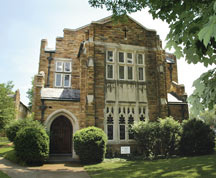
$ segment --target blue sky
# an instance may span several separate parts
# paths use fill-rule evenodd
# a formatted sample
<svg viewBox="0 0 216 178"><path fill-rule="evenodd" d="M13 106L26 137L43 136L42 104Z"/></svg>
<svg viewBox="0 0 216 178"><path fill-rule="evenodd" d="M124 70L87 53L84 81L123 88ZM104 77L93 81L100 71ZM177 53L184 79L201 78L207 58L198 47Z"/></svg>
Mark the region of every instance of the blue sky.
<svg viewBox="0 0 216 178"><path fill-rule="evenodd" d="M38 71L40 43L41 39L48 39L49 47L55 48L55 37L63 35L63 28L69 28L74 29L105 17L112 14L104 9L99 9L91 8L87 0L7 0L5 1L1 1L0 6L0 59L1 63L0 68L0 83L4 83L10 80L15 84L14 90L20 89L21 95L21 101L27 104L28 100L26 97L26 92L31 86L31 79ZM178 61L179 83L185 84L187 93L192 94L192 82L203 72L208 70L201 65L189 65L182 59ZM129 15L149 29L155 29L160 36L163 42L163 48L165 45L165 37L169 30L167 24L162 22L159 20L153 20L151 16L145 11L140 12Z"/></svg>

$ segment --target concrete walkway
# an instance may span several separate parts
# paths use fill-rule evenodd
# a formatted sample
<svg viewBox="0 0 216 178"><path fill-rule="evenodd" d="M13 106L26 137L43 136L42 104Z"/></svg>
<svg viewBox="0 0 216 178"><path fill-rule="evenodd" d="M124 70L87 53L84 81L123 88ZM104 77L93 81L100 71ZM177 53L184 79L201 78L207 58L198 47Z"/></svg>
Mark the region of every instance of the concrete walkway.
<svg viewBox="0 0 216 178"><path fill-rule="evenodd" d="M26 167L20 166L9 161L1 157L0 158L0 170L2 171L12 178L70 178L90 178L90 177L81 165L77 163L54 164L44 164L43 166L35 167Z"/></svg>

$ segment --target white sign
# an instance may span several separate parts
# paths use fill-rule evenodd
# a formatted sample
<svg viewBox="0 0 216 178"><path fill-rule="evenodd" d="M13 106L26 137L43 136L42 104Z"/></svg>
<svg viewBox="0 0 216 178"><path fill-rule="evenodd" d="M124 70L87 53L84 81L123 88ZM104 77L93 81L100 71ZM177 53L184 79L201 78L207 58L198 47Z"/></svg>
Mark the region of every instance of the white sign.
<svg viewBox="0 0 216 178"><path fill-rule="evenodd" d="M130 154L130 146L122 146L121 149L121 154Z"/></svg>

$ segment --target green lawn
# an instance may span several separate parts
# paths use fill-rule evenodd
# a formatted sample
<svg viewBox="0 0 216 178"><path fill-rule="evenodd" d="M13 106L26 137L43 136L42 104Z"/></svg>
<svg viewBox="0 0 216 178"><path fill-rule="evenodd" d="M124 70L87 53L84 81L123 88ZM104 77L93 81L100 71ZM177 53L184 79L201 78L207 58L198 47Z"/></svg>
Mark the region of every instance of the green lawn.
<svg viewBox="0 0 216 178"><path fill-rule="evenodd" d="M162 177L171 178L192 178L196 177L211 178L216 177L216 154L204 156L194 157L185 157L168 159L164 159L152 161L128 161L121 159L109 159L111 160L106 159L103 163L92 165L85 166L85 168L88 172L91 178L123 178L121 177L128 178L145 178L143 177L156 178Z"/></svg>
<svg viewBox="0 0 216 178"><path fill-rule="evenodd" d="M6 137L0 137L0 156L4 156L4 155L14 149L13 148L13 147Z"/></svg>
<svg viewBox="0 0 216 178"><path fill-rule="evenodd" d="M4 156L4 155L12 150L13 150L13 148L10 144L10 143L6 137L0 137L0 156ZM0 178L9 178L9 176L1 171L0 172Z"/></svg>

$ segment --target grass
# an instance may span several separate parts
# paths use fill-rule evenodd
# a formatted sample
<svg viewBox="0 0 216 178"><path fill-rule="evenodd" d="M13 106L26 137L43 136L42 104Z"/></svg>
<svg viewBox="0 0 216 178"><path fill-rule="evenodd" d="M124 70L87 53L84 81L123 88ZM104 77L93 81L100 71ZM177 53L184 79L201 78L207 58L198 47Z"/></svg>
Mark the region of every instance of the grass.
<svg viewBox="0 0 216 178"><path fill-rule="evenodd" d="M143 160L135 161L128 161L121 159L106 159L103 163L92 165L85 166L85 168L91 177L92 178L118 178L122 177L127 178L146 178L144 177L153 178L165 177L169 178L173 177L178 178L183 178L181 177L188 178L200 177L209 178L216 177L216 154L212 154L214 155L210 155L195 157L183 157L179 158L165 159L150 161Z"/></svg>
<svg viewBox="0 0 216 178"><path fill-rule="evenodd" d="M4 156L9 152L13 150L13 148L10 144L10 143L6 137L0 137L0 156ZM9 176L1 171L0 172L0 178L9 178Z"/></svg>
<svg viewBox="0 0 216 178"><path fill-rule="evenodd" d="M0 178L11 178L9 176L1 171L0 172Z"/></svg>
<svg viewBox="0 0 216 178"><path fill-rule="evenodd" d="M5 137L0 137L0 156L4 156L6 154L10 151L14 149L10 141Z"/></svg>

